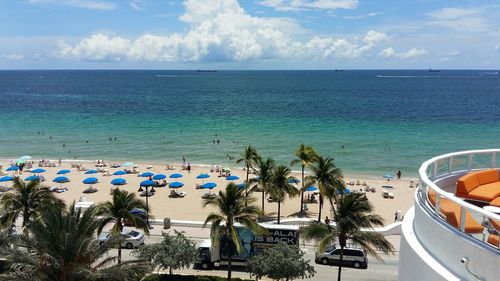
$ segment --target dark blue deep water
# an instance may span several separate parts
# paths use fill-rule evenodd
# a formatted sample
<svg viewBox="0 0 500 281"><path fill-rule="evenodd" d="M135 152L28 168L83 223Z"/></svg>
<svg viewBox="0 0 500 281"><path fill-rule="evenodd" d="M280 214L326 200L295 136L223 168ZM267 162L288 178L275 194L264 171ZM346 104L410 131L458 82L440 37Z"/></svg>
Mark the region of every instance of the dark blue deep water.
<svg viewBox="0 0 500 281"><path fill-rule="evenodd" d="M170 163L181 162L182 156L194 163L234 165L228 156L236 157L248 143L254 145L262 155L272 157L283 163L288 163L293 157L293 151L302 142L315 147L322 155L334 157L338 166L347 171L374 175L401 170L407 174L415 174L421 162L435 155L460 150L498 147L500 143L500 75L495 71L455 71L443 70L439 72L390 70L350 71L235 71L204 72L187 71L0 71L0 158L16 158L22 155L44 158L138 160Z"/></svg>

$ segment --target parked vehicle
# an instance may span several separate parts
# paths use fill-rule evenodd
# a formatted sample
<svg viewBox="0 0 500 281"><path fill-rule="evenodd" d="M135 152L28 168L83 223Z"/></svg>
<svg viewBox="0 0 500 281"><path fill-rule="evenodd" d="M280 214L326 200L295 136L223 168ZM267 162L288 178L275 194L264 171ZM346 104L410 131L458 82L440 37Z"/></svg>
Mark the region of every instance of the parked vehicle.
<svg viewBox="0 0 500 281"><path fill-rule="evenodd" d="M121 247L124 247L128 249L132 249L139 246L144 244L145 239L144 234L138 231L131 229L124 228L121 234L122 238ZM102 244L106 242L112 237L111 233L107 232L107 233L103 232L98 238L99 243Z"/></svg>
<svg viewBox="0 0 500 281"><path fill-rule="evenodd" d="M222 238L216 247L213 246L210 239L203 241L198 247L198 260L195 264L195 266L203 269L209 269L213 267L217 267L223 265L227 265L228 252L233 251L232 260L232 265L239 266L246 266L248 258L253 255L280 242L286 243L289 245L294 245L298 247L299 243L299 232L297 226L281 225L259 224L263 227L268 230L268 235L254 235L250 230L245 228L242 226L236 226L243 250L241 254L237 253L235 245L229 240L224 241Z"/></svg>
<svg viewBox="0 0 500 281"><path fill-rule="evenodd" d="M352 244L348 244L346 248L344 248L343 253L343 260L342 265L357 268L363 269L367 269L368 265L368 260L366 254L364 250ZM335 244L326 248L324 253L316 253L315 261L317 264L332 265L340 265L340 248L339 244Z"/></svg>

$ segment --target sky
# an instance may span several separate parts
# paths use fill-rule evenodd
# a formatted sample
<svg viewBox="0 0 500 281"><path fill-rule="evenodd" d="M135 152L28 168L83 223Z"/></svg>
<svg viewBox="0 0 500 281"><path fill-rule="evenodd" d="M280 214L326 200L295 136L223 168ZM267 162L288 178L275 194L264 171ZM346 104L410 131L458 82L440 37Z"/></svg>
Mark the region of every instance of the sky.
<svg viewBox="0 0 500 281"><path fill-rule="evenodd" d="M0 0L0 69L240 69L245 70L278 69L434 69L500 69L500 0L478 1L448 0L243 0L8 0Z"/></svg>

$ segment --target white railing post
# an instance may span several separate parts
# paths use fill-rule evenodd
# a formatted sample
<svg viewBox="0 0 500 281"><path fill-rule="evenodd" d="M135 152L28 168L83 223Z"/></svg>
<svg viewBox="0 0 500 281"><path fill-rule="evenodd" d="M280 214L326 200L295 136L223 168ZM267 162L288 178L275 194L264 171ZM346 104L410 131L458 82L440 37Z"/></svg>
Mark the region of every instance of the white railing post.
<svg viewBox="0 0 500 281"><path fill-rule="evenodd" d="M451 173L453 170L453 157L452 155L449 159L448 172L449 173Z"/></svg>
<svg viewBox="0 0 500 281"><path fill-rule="evenodd" d="M492 155L491 164L491 168L494 168L496 165L496 152L493 152Z"/></svg>
<svg viewBox="0 0 500 281"><path fill-rule="evenodd" d="M433 178L436 178L437 174L438 165L438 161L437 161L432 164L434 164L433 167Z"/></svg>
<svg viewBox="0 0 500 281"><path fill-rule="evenodd" d="M465 232L466 213L467 209L463 206L460 206L460 230L463 232Z"/></svg>
<svg viewBox="0 0 500 281"><path fill-rule="evenodd" d="M468 170L470 171L472 168L472 162L473 154L469 154L468 157Z"/></svg>

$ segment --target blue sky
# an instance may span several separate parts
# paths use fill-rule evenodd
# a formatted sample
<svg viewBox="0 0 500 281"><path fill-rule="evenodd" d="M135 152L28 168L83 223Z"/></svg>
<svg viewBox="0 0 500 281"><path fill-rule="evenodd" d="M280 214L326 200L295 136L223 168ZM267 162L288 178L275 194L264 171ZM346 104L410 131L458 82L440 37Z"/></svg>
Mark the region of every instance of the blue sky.
<svg viewBox="0 0 500 281"><path fill-rule="evenodd" d="M407 1L379 0L155 0L2 0L0 4L0 69L189 69L206 68L229 69L399 69L403 68L500 69L500 1L422 0Z"/></svg>

